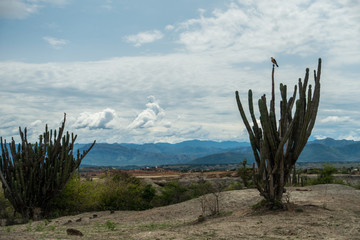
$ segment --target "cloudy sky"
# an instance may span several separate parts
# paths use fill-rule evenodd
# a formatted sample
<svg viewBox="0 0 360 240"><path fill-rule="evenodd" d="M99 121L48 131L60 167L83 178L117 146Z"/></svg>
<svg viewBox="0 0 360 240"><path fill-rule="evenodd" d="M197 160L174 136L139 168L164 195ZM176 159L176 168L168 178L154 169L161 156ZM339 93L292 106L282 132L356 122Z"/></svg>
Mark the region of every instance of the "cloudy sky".
<svg viewBox="0 0 360 240"><path fill-rule="evenodd" d="M234 93L238 89L246 107L247 91L252 88L255 100L271 91L271 56L275 57L280 67L276 69L276 86L282 81L290 90L304 74L307 67L312 71L316 68L319 56L323 59L321 98L317 122L313 131L313 138L360 139L360 2L356 0L282 1L252 0L183 0L179 1L165 0L0 0L0 136L10 140L13 135L17 140L19 126L28 128L30 138L35 141L47 123L50 128L58 128L63 118L63 113L67 113L67 130L78 134L78 142L130 142L176 142L192 139L249 141L236 105Z"/></svg>

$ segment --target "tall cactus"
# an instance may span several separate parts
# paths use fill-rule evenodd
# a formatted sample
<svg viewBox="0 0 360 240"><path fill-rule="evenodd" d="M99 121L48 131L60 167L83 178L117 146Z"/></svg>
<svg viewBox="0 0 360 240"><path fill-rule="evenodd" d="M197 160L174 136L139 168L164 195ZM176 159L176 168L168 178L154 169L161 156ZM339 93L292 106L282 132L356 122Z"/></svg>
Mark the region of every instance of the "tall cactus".
<svg viewBox="0 0 360 240"><path fill-rule="evenodd" d="M11 203L16 211L22 214L25 219L34 218L38 217L39 212L46 212L48 204L64 187L74 172L79 166L82 160L95 144L95 140L89 148L81 154L77 151L76 159L73 154L73 148L77 135L67 133L63 136L66 118L66 114L64 114L64 120L58 132L50 130L50 133L46 124L45 131L39 138L39 143L32 144L27 141L27 128L23 132L19 126L21 140L21 144L16 144L13 138L7 147L6 140L3 142L2 136L0 139L2 152L0 158L0 176L5 196Z"/></svg>
<svg viewBox="0 0 360 240"><path fill-rule="evenodd" d="M268 202L272 206L282 202L281 201L284 190L284 186L300 154L305 146L314 126L320 99L320 89L321 59L319 59L317 72L314 70L315 87L313 92L310 84L308 89L309 70L307 67L304 82L300 78L298 84L299 98L295 101L296 97L297 87L295 84L293 96L287 99L287 85L280 84L281 99L280 104L280 119L277 127L275 108L274 71L274 63L272 70L272 98L270 102L270 109L268 110L265 94L258 101L260 116L261 129L254 114L252 93L251 88L248 93L248 101L250 114L253 124L250 126L241 103L238 91L236 91L236 99L239 111L248 133L256 163L258 168L254 170L254 181L260 193ZM296 108L294 114L292 110L295 102Z"/></svg>

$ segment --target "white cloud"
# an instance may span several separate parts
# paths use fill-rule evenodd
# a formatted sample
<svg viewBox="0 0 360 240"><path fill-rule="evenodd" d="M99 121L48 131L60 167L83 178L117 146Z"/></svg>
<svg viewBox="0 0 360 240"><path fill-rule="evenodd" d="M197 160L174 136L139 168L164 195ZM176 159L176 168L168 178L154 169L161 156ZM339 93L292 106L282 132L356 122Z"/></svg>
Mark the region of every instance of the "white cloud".
<svg viewBox="0 0 360 240"><path fill-rule="evenodd" d="M115 118L116 114L114 110L109 108L107 108L100 112L93 113L87 112L85 112L81 113L72 127L77 128L84 128L95 129L100 128L104 129L108 128L109 123Z"/></svg>
<svg viewBox="0 0 360 240"><path fill-rule="evenodd" d="M32 14L37 13L39 9L43 8L46 3L58 6L63 6L67 4L69 0L0 0L0 18L20 19L24 19L31 15Z"/></svg>
<svg viewBox="0 0 360 240"><path fill-rule="evenodd" d="M342 123L351 121L351 118L347 116L341 116L343 117L335 116L329 116L319 121L322 123Z"/></svg>
<svg viewBox="0 0 360 240"><path fill-rule="evenodd" d="M20 0L0 0L0 17L3 18L8 18L23 19L36 12L40 7L39 5L35 4L28 3L24 1Z"/></svg>
<svg viewBox="0 0 360 240"><path fill-rule="evenodd" d="M146 43L150 43L161 39L163 38L163 34L159 31L158 30L154 30L152 31L148 31L139 33L135 35L130 35L125 37L125 39L126 41L134 44L134 46L139 47Z"/></svg>
<svg viewBox="0 0 360 240"><path fill-rule="evenodd" d="M36 127L42 124L42 121L41 120L37 120L35 121L31 123L30 122L30 127Z"/></svg>
<svg viewBox="0 0 360 240"><path fill-rule="evenodd" d="M63 39L59 39L51 37L43 37L43 41L44 39L49 45L55 49L59 49L68 43L68 41Z"/></svg>
<svg viewBox="0 0 360 240"><path fill-rule="evenodd" d="M170 31L174 29L175 27L172 25L166 25L165 28L165 30Z"/></svg>
<svg viewBox="0 0 360 240"><path fill-rule="evenodd" d="M200 16L177 25L177 29L180 33L178 43L182 44L188 52L201 53L214 56L218 56L227 61L240 62L257 62L268 61L269 56L282 54L295 55L307 57L315 54L324 57L329 57L329 64L334 65L339 64L358 63L360 59L360 42L356 40L360 38L360 31L358 31L358 23L360 19L360 5L350 1L339 2L322 0L313 2L309 1L271 1L262 0L244 4L242 0L237 4L233 2L224 10L215 9L211 14L204 16L204 12L200 12Z"/></svg>
<svg viewBox="0 0 360 240"><path fill-rule="evenodd" d="M63 6L67 4L68 4L69 0L27 0L28 2L37 3L48 3L59 6Z"/></svg>
<svg viewBox="0 0 360 240"><path fill-rule="evenodd" d="M130 129L143 128L147 128L155 126L155 124L163 118L165 114L164 110L160 107L154 96L149 96L148 98L148 102L146 105L146 109L144 110L140 113L138 115L131 124L129 124L128 128Z"/></svg>
<svg viewBox="0 0 360 240"><path fill-rule="evenodd" d="M230 64L211 57L194 54L173 54L161 56L133 57L116 58L102 61L62 63L32 64L13 62L0 62L0 76L2 87L0 91L0 109L9 117L0 119L0 136L6 137L17 136L18 126L24 127L37 120L48 123L50 128L58 128L65 111L67 113L69 130L77 133L79 142L91 141L95 139L102 142L150 142L169 141L174 142L190 139L204 139L248 141L247 133L243 131L244 127L235 102L234 91L239 90L243 105L247 110L247 90L253 88L255 113L258 118L256 103L258 98L264 93L269 96L271 85L269 81L271 74L271 66L266 69L255 69L242 64L235 68ZM360 101L352 96L360 95L357 79L347 78L345 72L342 76L336 74L330 69L323 69L322 88L318 120L314 129L314 134L336 138L342 133L350 133L353 128L360 128L360 123L348 120L360 118L358 107ZM299 77L303 77L304 69L293 65L281 66L276 74L276 82L282 82L288 85L289 96ZM348 81L356 84L341 84L343 91L351 90L351 95L335 94L339 89L337 80L345 77ZM144 96L148 96L151 94L161 101L151 98L144 109ZM343 124L329 123L340 119L344 120ZM343 112L332 112L327 109L343 109ZM309 64L316 66L316 59ZM335 115L338 118L327 118ZM310 82L314 83L311 76ZM41 126L41 132L45 126ZM105 110L110 106L110 110Z"/></svg>
<svg viewBox="0 0 360 240"><path fill-rule="evenodd" d="M0 136L11 136L18 131L18 126L25 126L39 119L44 123L52 123L56 129L64 111L68 114L69 124L79 135L79 141L126 142L176 141L190 139L249 140L238 112L233 93L238 89L245 108L247 108L247 90L253 88L255 111L257 116L257 100L263 93L269 96L271 67L270 56L276 57L280 67L276 71L276 85L280 82L287 84L289 96L299 77L303 78L305 67L309 67L311 72L316 66L318 57L323 57L321 96L319 113L313 135L332 137L351 136L359 138L360 132L352 129L360 129L360 123L354 119L360 119L359 103L360 85L358 65L360 61L360 34L358 28L360 9L354 2L316 1L261 1L233 2L225 8L212 11L201 10L198 17L179 24L172 23L163 25L173 39L178 39L177 53L131 57L122 57L99 61L38 64L29 64L17 62L0 62L0 109L8 118L0 118ZM128 36L124 39L138 47L162 38L164 33L155 30ZM155 99L144 108L144 97L151 94L162 100L161 104ZM66 44L67 40L53 39L53 46L60 47ZM341 67L342 63L354 64L345 69ZM71 122L71 116L80 116ZM113 111L105 111L110 106Z"/></svg>
<svg viewBox="0 0 360 240"><path fill-rule="evenodd" d="M113 1L111 0L106 0L105 3L106 4L101 5L101 9L102 8L109 10L112 10L113 8L113 4L112 6Z"/></svg>

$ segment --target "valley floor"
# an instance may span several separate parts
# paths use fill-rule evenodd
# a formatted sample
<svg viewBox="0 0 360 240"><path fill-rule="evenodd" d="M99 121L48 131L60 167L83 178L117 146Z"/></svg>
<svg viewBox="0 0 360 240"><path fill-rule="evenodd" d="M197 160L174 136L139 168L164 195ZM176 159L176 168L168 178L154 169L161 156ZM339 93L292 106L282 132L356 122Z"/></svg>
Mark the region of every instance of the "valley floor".
<svg viewBox="0 0 360 240"><path fill-rule="evenodd" d="M360 239L360 190L341 185L327 184L329 185L319 185L302 188L288 188L285 195L291 202L287 211L253 211L250 207L261 199L257 191L253 189L230 191L221 193L220 200L220 216L209 218L202 222L198 222L198 217L202 214L200 199L196 199L173 205L142 211L138 211L94 212L54 219L49 223L42 221L34 222L22 225L0 227L0 239L108 239L183 239L187 240L202 239L320 239ZM65 231L70 228L77 229L84 234L83 238L76 236L69 236Z"/></svg>

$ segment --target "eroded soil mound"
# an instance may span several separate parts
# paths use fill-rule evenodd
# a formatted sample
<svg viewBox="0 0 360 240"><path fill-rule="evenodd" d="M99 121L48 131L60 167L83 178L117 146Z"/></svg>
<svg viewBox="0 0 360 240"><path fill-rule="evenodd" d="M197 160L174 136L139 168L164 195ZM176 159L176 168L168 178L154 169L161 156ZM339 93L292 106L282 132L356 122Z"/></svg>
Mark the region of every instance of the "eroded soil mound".
<svg viewBox="0 0 360 240"><path fill-rule="evenodd" d="M208 217L202 222L198 222L198 218L202 213L200 199L195 199L174 205L142 211L138 211L94 212L54 219L49 223L42 221L21 225L4 227L0 227L0 239L73 239L77 238L88 239L230 239L355 239L360 239L360 191L350 187L330 184L331 185L320 185L303 188L288 188L285 198L291 202L287 211L263 211L257 212L252 210L251 206L262 199L256 190L252 189L223 192L220 197L220 210L222 214L216 217ZM67 235L67 229L75 229L81 232L84 236Z"/></svg>

